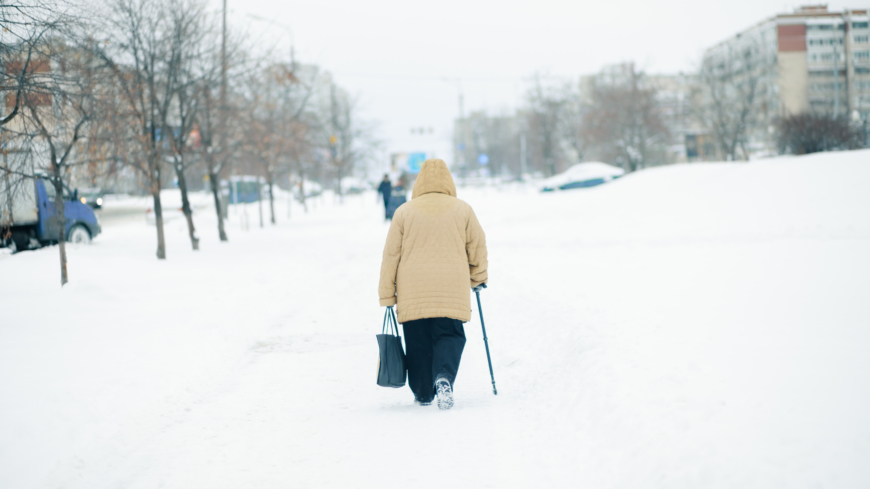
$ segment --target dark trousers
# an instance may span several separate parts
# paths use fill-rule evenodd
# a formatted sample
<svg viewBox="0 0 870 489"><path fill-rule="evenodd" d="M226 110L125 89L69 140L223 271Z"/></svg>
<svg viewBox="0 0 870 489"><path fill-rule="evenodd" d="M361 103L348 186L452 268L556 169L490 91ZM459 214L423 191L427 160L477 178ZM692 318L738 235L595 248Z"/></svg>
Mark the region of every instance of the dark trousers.
<svg viewBox="0 0 870 489"><path fill-rule="evenodd" d="M463 324L458 320L447 318L426 318L406 322L402 324L405 337L406 350L406 360L408 372L408 384L417 399L422 402L431 402L435 395L434 383L440 377L446 377L453 386L466 341Z"/></svg>
<svg viewBox="0 0 870 489"><path fill-rule="evenodd" d="M385 215L389 207L389 205L391 194L389 193L383 193L383 197L385 208Z"/></svg>

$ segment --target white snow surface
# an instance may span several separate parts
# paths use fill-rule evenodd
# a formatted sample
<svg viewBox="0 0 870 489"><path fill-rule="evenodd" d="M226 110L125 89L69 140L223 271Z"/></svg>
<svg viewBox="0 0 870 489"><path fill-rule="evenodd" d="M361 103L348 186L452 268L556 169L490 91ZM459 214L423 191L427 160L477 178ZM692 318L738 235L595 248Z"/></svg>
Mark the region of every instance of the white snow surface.
<svg viewBox="0 0 870 489"><path fill-rule="evenodd" d="M557 190L562 186L569 183L598 179L604 179L608 181L625 174L623 169L606 163L598 162L586 162L573 165L564 172L545 179L540 182L539 187Z"/></svg>
<svg viewBox="0 0 870 489"><path fill-rule="evenodd" d="M240 488L329 487L426 488L439 487L739 488L804 487L847 488L870 487L870 193L870 150L742 163L678 165L637 172L604 186L544 195L531 186L458 190L473 207L487 234L492 283L481 295L499 396L492 395L478 315L465 326L468 342L455 386L456 406L450 411L414 406L411 391L376 386L377 334L385 311L377 305L378 272L387 228L377 196L372 191L338 203L329 195L309 201L309 213L278 200L276 226L257 227L257 205L249 205L250 231L240 230L242 208L233 207L228 225L230 243L219 243L211 210L195 214L202 250L191 252L183 219L167 223L168 260L156 261L154 230L139 217L107 226L92 245L70 249L70 284L60 289L56 247L0 258L0 488Z"/></svg>

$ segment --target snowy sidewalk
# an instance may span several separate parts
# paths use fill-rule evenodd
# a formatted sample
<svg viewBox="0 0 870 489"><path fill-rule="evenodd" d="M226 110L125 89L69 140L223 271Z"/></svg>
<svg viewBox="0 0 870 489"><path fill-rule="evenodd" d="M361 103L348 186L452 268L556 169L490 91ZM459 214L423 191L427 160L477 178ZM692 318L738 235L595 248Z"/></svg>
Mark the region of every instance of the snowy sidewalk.
<svg viewBox="0 0 870 489"><path fill-rule="evenodd" d="M0 479L17 488L460 487L860 487L870 484L870 422L865 414L870 410L870 307L870 195L861 187L870 177L870 152L854 152L749 164L676 166L644 172L599 188L544 195L522 188L459 190L459 196L473 205L487 233L493 281L482 297L499 395L492 395L477 313L465 329L468 341L456 385L457 405L449 412L413 406L411 391L376 387L376 342L383 311L376 304L377 279L386 228L374 195L351 197L343 207L324 202L306 215L280 207L278 227L241 232L231 219L229 244L216 243L211 216L197 216L203 251L190 252L182 222L169 225L169 260L158 264L153 257L153 228L137 223L108 230L92 246L71 251L71 285L58 291L55 248L0 259L3 318L0 337Z"/></svg>

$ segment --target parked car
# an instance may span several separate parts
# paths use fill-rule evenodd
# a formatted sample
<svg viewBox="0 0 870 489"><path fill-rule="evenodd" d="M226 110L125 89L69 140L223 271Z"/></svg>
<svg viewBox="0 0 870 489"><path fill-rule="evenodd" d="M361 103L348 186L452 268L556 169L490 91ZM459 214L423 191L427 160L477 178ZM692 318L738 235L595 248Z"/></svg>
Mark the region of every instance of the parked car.
<svg viewBox="0 0 870 489"><path fill-rule="evenodd" d="M567 171L549 178L542 182L541 191L546 192L588 187L599 185L620 177L624 175L624 170L620 168L604 163L598 162L590 162L586 163L581 163L570 167Z"/></svg>
<svg viewBox="0 0 870 489"><path fill-rule="evenodd" d="M0 221L11 222L10 238L0 238L0 245L11 247L15 251L38 248L47 244L56 243L61 236L71 243L88 243L102 231L99 220L90 207L80 201L76 190L62 195L64 210L64 227L61 235L57 218L56 193L53 185L47 185L43 179L38 178L25 184L14 192L10 189L0 186L0 202L9 202L9 206L0 206ZM3 215L10 206L11 216Z"/></svg>

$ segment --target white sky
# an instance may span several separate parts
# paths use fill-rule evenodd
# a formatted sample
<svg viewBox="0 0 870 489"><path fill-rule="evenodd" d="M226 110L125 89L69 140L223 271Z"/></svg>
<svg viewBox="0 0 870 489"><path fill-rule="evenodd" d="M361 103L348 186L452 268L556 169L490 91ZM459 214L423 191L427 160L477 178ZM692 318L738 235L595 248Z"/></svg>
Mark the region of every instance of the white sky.
<svg viewBox="0 0 870 489"><path fill-rule="evenodd" d="M380 122L380 134L388 151L407 150L435 151L449 161L452 121L458 114L458 97L460 86L465 98L465 110L513 111L521 101L526 79L537 71L565 77L597 72L603 65L632 60L650 72L690 71L703 49L765 18L809 2L785 3L779 0L638 0L593 2L538 0L534 1L448 0L421 2L386 0L228 0L230 24L246 26L255 35L279 44L282 52L289 51L290 36L285 29L249 17L253 14L291 27L298 61L317 64L333 73L338 84L361 97L367 116ZM831 2L829 9L870 7L870 0L853 3ZM434 127L434 136L411 136L410 127ZM217 9L221 0L210 0Z"/></svg>

